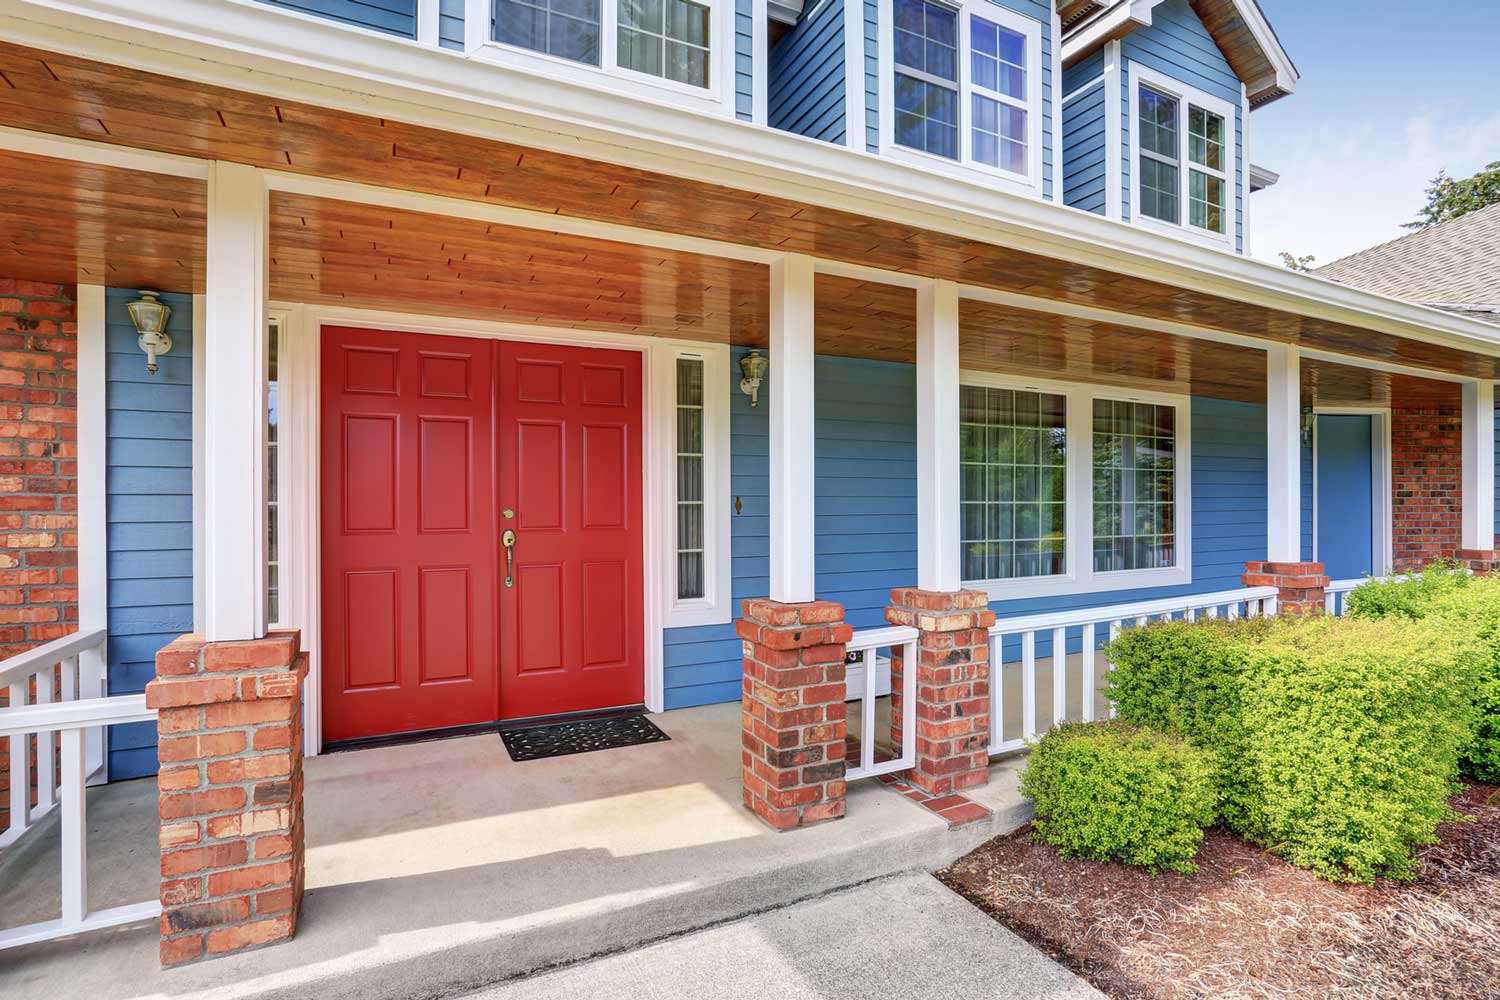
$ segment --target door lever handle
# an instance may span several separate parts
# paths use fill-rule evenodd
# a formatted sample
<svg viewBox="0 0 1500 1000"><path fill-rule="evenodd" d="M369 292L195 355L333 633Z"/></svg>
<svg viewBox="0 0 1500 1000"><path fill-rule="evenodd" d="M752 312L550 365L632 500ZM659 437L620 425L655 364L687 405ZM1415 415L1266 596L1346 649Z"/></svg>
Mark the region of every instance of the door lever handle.
<svg viewBox="0 0 1500 1000"><path fill-rule="evenodd" d="M514 563L514 549L516 541L516 532L512 529L507 529L503 532L501 540L506 552L506 575L504 581L505 587L513 587L514 583L513 573Z"/></svg>

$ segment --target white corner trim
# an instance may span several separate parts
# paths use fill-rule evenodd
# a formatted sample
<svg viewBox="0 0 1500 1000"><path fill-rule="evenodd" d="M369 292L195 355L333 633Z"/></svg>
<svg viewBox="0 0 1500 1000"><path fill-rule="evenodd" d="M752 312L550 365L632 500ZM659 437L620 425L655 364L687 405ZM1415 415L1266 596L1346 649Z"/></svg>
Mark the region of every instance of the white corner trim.
<svg viewBox="0 0 1500 1000"><path fill-rule="evenodd" d="M206 574L206 531L205 508L206 480L206 328L206 295L196 293L192 298L192 390L191 394L192 460L193 594L193 627L195 632L203 632L205 628Z"/></svg>
<svg viewBox="0 0 1500 1000"><path fill-rule="evenodd" d="M1118 222L1122 221L1123 184L1122 161L1124 154L1122 147L1122 103L1123 99L1122 56L1121 45L1117 39L1106 43L1104 54L1104 93L1106 218Z"/></svg>
<svg viewBox="0 0 1500 1000"><path fill-rule="evenodd" d="M440 0L417 0L416 23L416 39L420 44L438 46L440 42Z"/></svg>
<svg viewBox="0 0 1500 1000"><path fill-rule="evenodd" d="M984 591L992 601L1075 595L1191 584L1193 579L1192 542L1192 437L1191 396L964 370L961 374L961 385L982 385L1044 392L1066 396L1067 463L1065 508L1066 540L1065 573L1053 577L963 581L964 588ZM1176 566L1158 569L1098 572L1093 569L1093 489L1092 470L1093 436L1092 405L1096 399L1139 401L1172 406L1176 409L1175 500Z"/></svg>
<svg viewBox="0 0 1500 1000"><path fill-rule="evenodd" d="M768 105L769 29L768 0L752 0L752 124L766 128L768 120Z"/></svg>
<svg viewBox="0 0 1500 1000"><path fill-rule="evenodd" d="M852 150L863 151L867 146L866 75L866 58L864 12L866 0L844 0L844 77L845 99L845 145Z"/></svg>
<svg viewBox="0 0 1500 1000"><path fill-rule="evenodd" d="M1251 205L1250 201L1252 190L1251 178L1253 169L1251 162L1251 110L1248 95L1248 88L1242 83L1239 116L1241 135L1239 172L1241 181L1240 188L1241 206L1240 213L1241 242L1239 248L1240 253L1247 256L1251 254Z"/></svg>
<svg viewBox="0 0 1500 1000"><path fill-rule="evenodd" d="M103 286L79 284L76 289L77 325L77 411L78 581L79 627L83 630L107 627L108 611L107 522L107 369L106 292Z"/></svg>
<svg viewBox="0 0 1500 1000"><path fill-rule="evenodd" d="M1052 116L1053 196L1051 200L1060 205L1065 203L1064 184L1063 108L1065 103L1062 97L1063 86L1062 35L1061 20L1054 8L1051 25L1051 42L1052 58L1049 70L1052 97L1046 108Z"/></svg>

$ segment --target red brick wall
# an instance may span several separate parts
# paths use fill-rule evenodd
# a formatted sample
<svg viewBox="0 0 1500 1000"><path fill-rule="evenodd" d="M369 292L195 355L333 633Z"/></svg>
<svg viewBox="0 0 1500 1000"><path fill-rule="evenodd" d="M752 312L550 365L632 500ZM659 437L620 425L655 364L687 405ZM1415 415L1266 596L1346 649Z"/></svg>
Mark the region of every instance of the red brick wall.
<svg viewBox="0 0 1500 1000"><path fill-rule="evenodd" d="M76 446L76 305L72 287L0 278L0 659L77 629ZM0 829L8 825L9 740L0 740ZM0 690L0 706L7 702L6 694Z"/></svg>
<svg viewBox="0 0 1500 1000"><path fill-rule="evenodd" d="M1461 404L1456 400L1451 404L1430 401L1415 405L1401 405L1398 397L1391 413L1393 502L1392 520L1394 567L1398 573L1418 569L1437 558L1452 558L1462 545L1462 477Z"/></svg>

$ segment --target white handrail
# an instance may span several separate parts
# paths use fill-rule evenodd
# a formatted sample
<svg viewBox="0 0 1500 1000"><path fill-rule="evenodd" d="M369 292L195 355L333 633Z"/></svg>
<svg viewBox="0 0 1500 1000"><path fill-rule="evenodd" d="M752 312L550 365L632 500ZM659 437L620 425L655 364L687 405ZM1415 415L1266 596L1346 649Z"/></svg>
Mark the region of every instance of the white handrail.
<svg viewBox="0 0 1500 1000"><path fill-rule="evenodd" d="M1039 727L1037 698L1038 636L1043 636L1048 645L1040 654L1051 670L1051 711L1046 713L1047 727L1067 721L1068 649L1076 637L1080 663L1081 721L1093 721L1096 715L1097 653L1102 625L1109 640L1115 639L1126 628L1174 618L1223 617L1229 619L1275 615L1279 590L1274 587L1259 587L1099 607L1047 612L999 620L990 628L991 696L990 754L997 754L1025 748L1046 727ZM1004 666L1005 639L1011 635L1019 638L1020 682L1020 733L1008 739L1005 734L1006 678Z"/></svg>
<svg viewBox="0 0 1500 1000"><path fill-rule="evenodd" d="M1349 593L1368 582L1375 580L1382 582L1401 582L1412 578L1417 574L1399 574L1381 577L1364 577L1339 580L1330 582L1325 589L1324 607L1326 613L1335 616L1342 616L1347 609L1347 597Z"/></svg>
<svg viewBox="0 0 1500 1000"><path fill-rule="evenodd" d="M0 662L0 685L9 685L14 681L56 665L61 661L93 649L103 644L107 638L107 630L100 628L81 631L53 640L6 658Z"/></svg>
<svg viewBox="0 0 1500 1000"><path fill-rule="evenodd" d="M859 654L862 665L860 692L849 692L859 699L861 716L859 743L860 762L846 771L846 781L852 781L910 769L916 764L916 666L918 630L905 626L888 626L855 632L846 646L846 654ZM902 674L903 713L902 720L901 757L876 761L877 698L882 665L889 671L889 659L883 665L878 654L880 649L901 650L904 667Z"/></svg>

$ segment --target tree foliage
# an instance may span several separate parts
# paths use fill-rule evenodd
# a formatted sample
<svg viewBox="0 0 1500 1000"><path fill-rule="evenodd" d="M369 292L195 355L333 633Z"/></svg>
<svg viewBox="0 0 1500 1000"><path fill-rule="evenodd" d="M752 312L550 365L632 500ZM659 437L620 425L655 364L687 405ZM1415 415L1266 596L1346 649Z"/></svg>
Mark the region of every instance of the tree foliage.
<svg viewBox="0 0 1500 1000"><path fill-rule="evenodd" d="M1427 189L1428 202L1418 213L1418 219L1404 226L1409 229L1424 229L1500 202L1500 160L1490 163L1481 171L1466 179L1456 179L1449 176L1445 170L1440 170Z"/></svg>
<svg viewBox="0 0 1500 1000"><path fill-rule="evenodd" d="M1310 273L1313 269L1316 259L1313 255L1306 255L1298 256L1282 250L1279 255L1283 265L1290 270L1301 273Z"/></svg>

